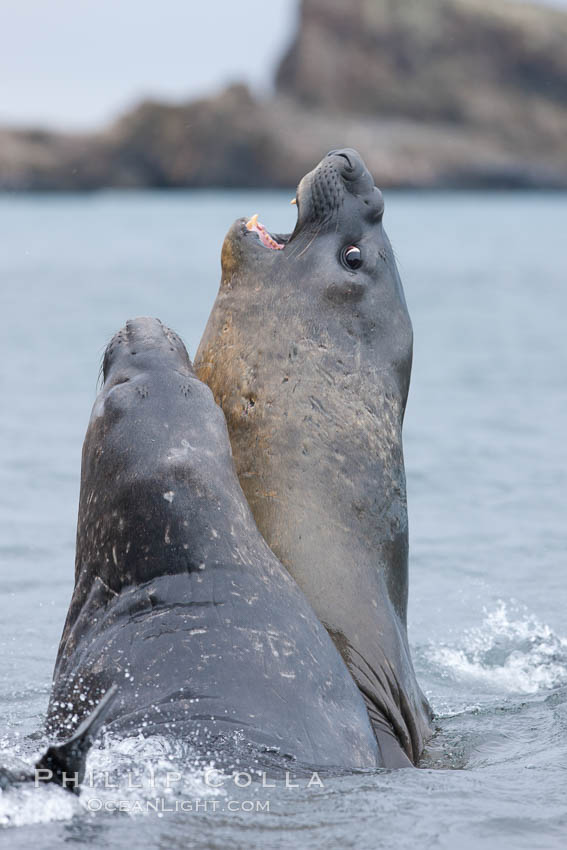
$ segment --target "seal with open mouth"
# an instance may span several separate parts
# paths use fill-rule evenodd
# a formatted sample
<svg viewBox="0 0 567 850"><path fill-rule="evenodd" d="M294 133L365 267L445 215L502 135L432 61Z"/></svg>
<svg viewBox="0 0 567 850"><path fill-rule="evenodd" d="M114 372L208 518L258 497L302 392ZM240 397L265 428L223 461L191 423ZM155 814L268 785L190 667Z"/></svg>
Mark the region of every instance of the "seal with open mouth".
<svg viewBox="0 0 567 850"><path fill-rule="evenodd" d="M208 387L197 379L181 339L155 319L130 320L105 349L102 387L94 406L84 444L77 538L75 587L58 654L48 714L51 732L72 731L103 692L116 682L121 691L108 710L107 729L120 735L160 733L181 738L194 748L196 759L222 767L240 764L241 768L296 769L301 765L345 769L376 767L379 763L377 746L363 702L339 653L298 587L268 547L258 531L235 474L225 420Z"/></svg>
<svg viewBox="0 0 567 850"><path fill-rule="evenodd" d="M431 710L416 681L407 639L408 533L402 430L412 362L412 328L393 252L382 225L384 201L359 154L351 149L332 151L300 183L297 193L298 222L291 236L270 234L257 218L237 220L222 245L222 284L194 362L198 376L208 384L226 415L238 476L259 528L267 542L295 578L338 647L365 700L385 767L415 764L431 731Z"/></svg>

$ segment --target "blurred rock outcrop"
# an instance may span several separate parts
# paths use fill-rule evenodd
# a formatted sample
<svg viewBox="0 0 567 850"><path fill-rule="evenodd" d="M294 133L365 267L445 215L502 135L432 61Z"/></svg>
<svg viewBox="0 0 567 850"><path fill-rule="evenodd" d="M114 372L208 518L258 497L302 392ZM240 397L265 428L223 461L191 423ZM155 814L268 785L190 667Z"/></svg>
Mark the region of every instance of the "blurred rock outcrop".
<svg viewBox="0 0 567 850"><path fill-rule="evenodd" d="M347 145L359 148L381 185L437 187L496 186L567 187L567 14L540 6L500 0L302 0L299 29L277 72L277 93L268 100L256 100L244 86L234 85L215 97L178 105L144 102L105 131L91 135L67 135L38 130L0 130L0 189L85 190L106 187L290 187L331 147Z"/></svg>

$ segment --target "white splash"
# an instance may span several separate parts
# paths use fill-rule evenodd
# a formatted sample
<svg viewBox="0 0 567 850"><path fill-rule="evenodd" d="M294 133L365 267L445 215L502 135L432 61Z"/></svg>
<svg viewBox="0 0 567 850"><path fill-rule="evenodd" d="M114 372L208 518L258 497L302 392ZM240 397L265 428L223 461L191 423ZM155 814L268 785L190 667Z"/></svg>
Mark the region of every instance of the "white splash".
<svg viewBox="0 0 567 850"><path fill-rule="evenodd" d="M31 783L0 793L0 828L30 825L72 819L81 809L78 797L54 785L48 785L37 790Z"/></svg>
<svg viewBox="0 0 567 850"><path fill-rule="evenodd" d="M178 796L200 799L223 796L226 792L208 783L207 774L209 769L192 765L194 754L189 745L180 740L157 735L146 738L140 735L120 740L106 741L112 745L91 751L87 765L87 771L80 798L81 806L89 812L93 811L92 800L115 800L118 792L120 799L130 803L151 801L164 796L174 798ZM125 811L135 815L137 810L125 805Z"/></svg>
<svg viewBox="0 0 567 850"><path fill-rule="evenodd" d="M525 610L518 614L510 613L505 602L499 601L496 609L490 612L485 610L485 618L481 626L465 631L460 647L444 645L429 648L427 652L428 660L441 669L444 676L449 675L459 681L475 682L490 690L505 691L511 693L533 694L541 690L551 689L567 681L567 639L556 635L550 628Z"/></svg>
<svg viewBox="0 0 567 850"><path fill-rule="evenodd" d="M182 799L203 800L227 796L227 791L208 778L214 767L214 757L212 753L210 767L196 766L195 760L196 754L188 744L179 739L160 736L145 737L141 735L115 740L105 735L105 747L93 747L88 757L86 773L79 797L54 784L46 783L36 788L33 782L19 784L5 791L0 790L0 828L22 826L59 821L68 821L82 813L91 816L105 811L108 803L114 812L117 800L122 805L120 810L132 816L146 814L145 802L155 805L155 801ZM32 771L33 761L27 761L27 766ZM25 767L24 763L18 762L18 767Z"/></svg>

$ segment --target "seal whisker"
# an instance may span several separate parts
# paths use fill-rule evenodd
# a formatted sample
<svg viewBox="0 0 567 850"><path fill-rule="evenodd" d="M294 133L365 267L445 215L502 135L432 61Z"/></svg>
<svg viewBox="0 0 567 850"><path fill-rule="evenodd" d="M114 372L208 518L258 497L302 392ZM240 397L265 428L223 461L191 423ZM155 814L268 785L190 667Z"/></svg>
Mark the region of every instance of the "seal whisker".
<svg viewBox="0 0 567 850"><path fill-rule="evenodd" d="M307 251L313 244L319 235L320 235L321 227L319 227L319 228L307 245L297 256L298 258L304 255Z"/></svg>

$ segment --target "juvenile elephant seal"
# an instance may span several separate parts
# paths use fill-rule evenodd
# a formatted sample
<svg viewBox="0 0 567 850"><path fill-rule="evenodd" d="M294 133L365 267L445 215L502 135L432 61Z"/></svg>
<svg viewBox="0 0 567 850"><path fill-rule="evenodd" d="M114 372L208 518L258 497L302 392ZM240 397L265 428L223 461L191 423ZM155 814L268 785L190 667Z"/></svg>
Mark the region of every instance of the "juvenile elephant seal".
<svg viewBox="0 0 567 850"><path fill-rule="evenodd" d="M412 328L392 249L382 226L383 199L357 151L348 149L332 152L300 182L297 194L298 222L291 236L270 235L256 218L238 220L227 234L222 251L222 284L194 362L198 376L209 385L226 416L239 479L260 530L270 546L296 580L338 646L366 702L386 766L416 763L430 731L431 711L416 682L407 640L408 534L402 431L412 360Z"/></svg>
<svg viewBox="0 0 567 850"><path fill-rule="evenodd" d="M182 341L156 319L131 320L111 341L104 356L102 389L95 402L84 444L77 539L75 587L58 654L48 715L51 729L73 727L100 693L116 681L121 692L108 711L108 730L122 735L163 733L181 737L194 746L196 755L226 767L238 761L243 766L312 765L337 768L370 768L381 763L363 702L338 652L297 586L260 536L235 474L225 420L208 387L197 379Z"/></svg>

